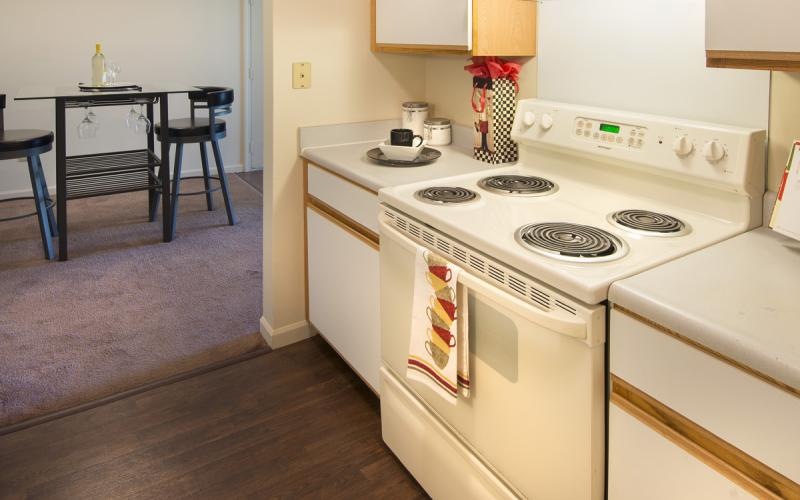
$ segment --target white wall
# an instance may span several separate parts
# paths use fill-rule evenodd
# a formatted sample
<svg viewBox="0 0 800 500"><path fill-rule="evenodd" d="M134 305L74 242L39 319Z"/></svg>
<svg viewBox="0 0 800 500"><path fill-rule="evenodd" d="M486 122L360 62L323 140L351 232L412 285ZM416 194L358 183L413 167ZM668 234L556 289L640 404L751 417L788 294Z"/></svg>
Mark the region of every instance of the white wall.
<svg viewBox="0 0 800 500"><path fill-rule="evenodd" d="M767 128L769 113L769 72L706 68L705 53L705 0L604 0L564 0L539 3L538 46L538 83L539 97L561 101L757 128Z"/></svg>
<svg viewBox="0 0 800 500"><path fill-rule="evenodd" d="M264 314L262 326L268 339L274 340L272 331L296 340L295 333L306 330L302 163L298 155L298 127L304 126L385 119L398 116L402 101L425 98L425 59L417 56L372 53L370 47L370 0L275 0L264 6L266 23L271 18L273 27L265 29L265 42L271 36L271 46L264 50L272 51L271 98L273 128L265 138L264 201L264 240L265 244L264 257ZM292 62L311 62L311 89L292 89ZM272 140L273 147L266 146Z"/></svg>
<svg viewBox="0 0 800 500"><path fill-rule="evenodd" d="M234 88L237 102L232 115L227 116L228 137L220 144L228 171L239 168L243 162L243 118L242 107L243 53L243 0L138 0L134 2L118 0L0 0L0 93L7 93L6 128L33 128L54 130L54 101L13 101L20 87L31 84L73 84L90 78L90 62L95 42L102 42L107 61L117 61L122 67L121 80L146 83L177 82L192 85L220 85ZM66 122L68 154L75 154L142 147L147 142L124 127L124 120L129 108L96 108L100 121L100 130L97 139L79 140L76 131L83 114L83 110L68 110ZM0 161L0 198L31 190L25 165L14 161ZM182 95L170 98L170 113L172 117L188 116L188 100ZM184 171L200 167L197 147L190 147L184 155ZM43 156L50 187L55 187L55 159L52 151Z"/></svg>

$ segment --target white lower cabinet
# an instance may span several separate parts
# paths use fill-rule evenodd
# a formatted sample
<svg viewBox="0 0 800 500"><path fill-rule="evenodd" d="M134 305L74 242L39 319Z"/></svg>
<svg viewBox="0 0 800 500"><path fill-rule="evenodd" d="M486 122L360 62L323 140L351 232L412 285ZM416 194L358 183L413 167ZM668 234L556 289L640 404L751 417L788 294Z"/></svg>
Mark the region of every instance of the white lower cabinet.
<svg viewBox="0 0 800 500"><path fill-rule="evenodd" d="M376 393L379 387L380 344L379 289L379 251L332 220L307 207L308 282L309 318L311 323Z"/></svg>
<svg viewBox="0 0 800 500"><path fill-rule="evenodd" d="M746 491L643 423L612 402L609 412L609 473L608 500L689 500L746 499L755 498Z"/></svg>

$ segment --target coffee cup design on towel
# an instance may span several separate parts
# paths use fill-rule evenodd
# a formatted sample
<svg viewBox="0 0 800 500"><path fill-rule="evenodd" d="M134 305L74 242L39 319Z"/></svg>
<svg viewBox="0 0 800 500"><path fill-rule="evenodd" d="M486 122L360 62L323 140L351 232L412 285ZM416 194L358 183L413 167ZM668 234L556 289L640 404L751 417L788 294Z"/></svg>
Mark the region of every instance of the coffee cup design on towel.
<svg viewBox="0 0 800 500"><path fill-rule="evenodd" d="M452 277L452 270L445 266L431 265L427 268L431 274L433 274L443 281L449 283Z"/></svg>
<svg viewBox="0 0 800 500"><path fill-rule="evenodd" d="M448 286L435 291L437 299L444 300L451 302L455 302L455 294L454 290L452 286Z"/></svg>
<svg viewBox="0 0 800 500"><path fill-rule="evenodd" d="M429 309L431 309L434 315L438 316L447 326L448 331L452 324L455 319L455 307L449 302L451 308L449 312L444 306L441 301L434 296L432 296L430 300L430 305Z"/></svg>
<svg viewBox="0 0 800 500"><path fill-rule="evenodd" d="M456 319L456 307L454 303L449 301L439 299L433 295L430 300L431 307L434 311L437 314L444 320L450 324Z"/></svg>
<svg viewBox="0 0 800 500"><path fill-rule="evenodd" d="M444 351L449 353L449 349L455 347L456 343L456 337L447 330L434 326L433 328L428 330L429 339L441 347Z"/></svg>
<svg viewBox="0 0 800 500"><path fill-rule="evenodd" d="M449 355L440 349L437 345L430 341L426 341L425 346L428 353L439 368L440 369L444 369L449 361Z"/></svg>
<svg viewBox="0 0 800 500"><path fill-rule="evenodd" d="M426 308L426 313L431 324L434 328L441 328L441 329L449 332L450 324L448 323L438 315L434 311L430 306Z"/></svg>
<svg viewBox="0 0 800 500"><path fill-rule="evenodd" d="M447 267L447 261L430 251L424 251L424 258L429 267L433 266L442 267Z"/></svg>
<svg viewBox="0 0 800 500"><path fill-rule="evenodd" d="M448 287L448 283L429 271L426 274L427 280L435 292L439 292L438 291Z"/></svg>

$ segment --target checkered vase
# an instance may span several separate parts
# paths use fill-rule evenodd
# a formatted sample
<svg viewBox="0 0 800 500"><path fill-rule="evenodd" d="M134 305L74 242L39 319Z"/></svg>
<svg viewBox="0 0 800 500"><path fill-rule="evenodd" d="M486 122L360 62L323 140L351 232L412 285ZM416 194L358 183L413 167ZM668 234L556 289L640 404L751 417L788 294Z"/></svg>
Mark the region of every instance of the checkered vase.
<svg viewBox="0 0 800 500"><path fill-rule="evenodd" d="M518 146L510 137L516 109L516 89L514 83L509 79L505 78L493 79L474 77L473 81L474 141L474 158L490 164L497 164L514 162L518 160Z"/></svg>

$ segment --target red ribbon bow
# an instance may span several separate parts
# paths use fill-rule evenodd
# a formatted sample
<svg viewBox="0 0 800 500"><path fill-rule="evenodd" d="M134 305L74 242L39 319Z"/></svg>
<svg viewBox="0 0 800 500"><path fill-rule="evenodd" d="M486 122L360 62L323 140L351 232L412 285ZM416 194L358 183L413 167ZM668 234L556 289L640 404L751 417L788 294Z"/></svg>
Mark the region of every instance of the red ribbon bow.
<svg viewBox="0 0 800 500"><path fill-rule="evenodd" d="M472 58L472 64L465 66L464 69L475 77L496 79L501 78L508 78L513 82L517 91L519 90L518 80L521 67L519 63L508 61L496 56L481 56Z"/></svg>

